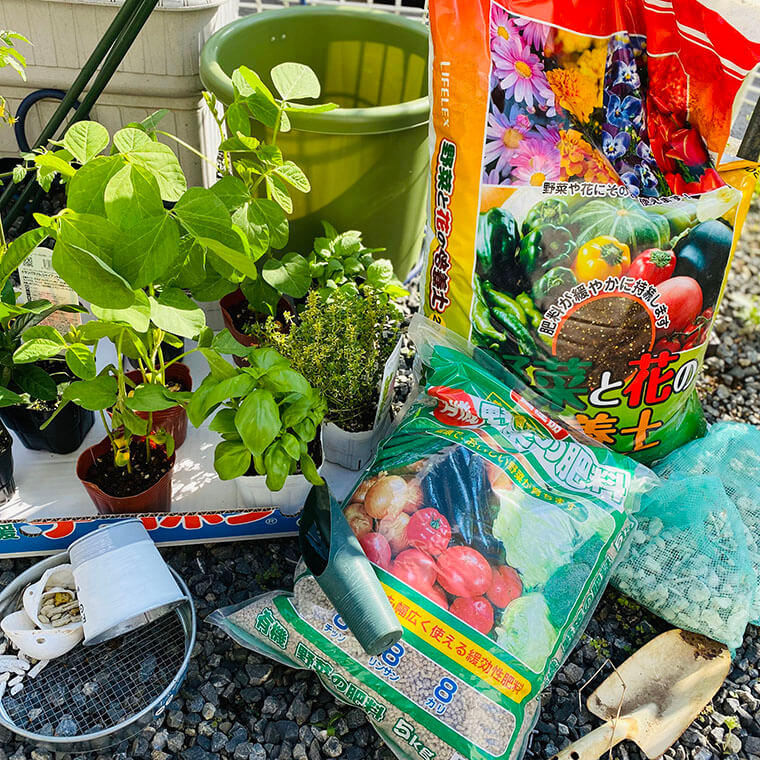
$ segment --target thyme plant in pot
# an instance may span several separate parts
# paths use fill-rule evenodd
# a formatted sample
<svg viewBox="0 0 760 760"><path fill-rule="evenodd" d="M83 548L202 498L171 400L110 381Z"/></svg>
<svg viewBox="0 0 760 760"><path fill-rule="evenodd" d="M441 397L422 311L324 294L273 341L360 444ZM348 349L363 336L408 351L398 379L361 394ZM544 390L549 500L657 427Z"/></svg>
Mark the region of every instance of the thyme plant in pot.
<svg viewBox="0 0 760 760"><path fill-rule="evenodd" d="M322 395L273 348L242 347L226 328L214 337L210 349L202 349L209 363L210 373L199 386L188 406L188 416L194 425L199 426L213 414L210 429L220 434L222 439L215 449L214 466L220 478L226 480L235 479L240 505L259 508L279 508L284 514L294 514L302 508L312 484L320 485L324 482L318 473L314 459L318 446L316 435L326 409ZM226 361L222 355L237 355L247 359L248 366L238 367Z"/></svg>
<svg viewBox="0 0 760 760"><path fill-rule="evenodd" d="M387 432L390 421L391 388L398 360L399 332L401 314L397 306L380 291L366 285L359 290L347 288L327 291L331 294L328 299L323 292L311 291L297 319L287 314L289 330L282 332L271 318L260 331L262 344L276 348L311 384L323 394L327 404L326 420L321 429L321 442L325 459L357 471L370 459L381 437Z"/></svg>

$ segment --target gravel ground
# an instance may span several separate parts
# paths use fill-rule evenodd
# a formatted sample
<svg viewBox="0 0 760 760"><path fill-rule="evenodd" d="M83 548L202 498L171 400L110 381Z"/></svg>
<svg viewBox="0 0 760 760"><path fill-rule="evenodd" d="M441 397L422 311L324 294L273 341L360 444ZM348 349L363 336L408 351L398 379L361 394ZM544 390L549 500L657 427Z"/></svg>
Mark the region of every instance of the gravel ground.
<svg viewBox="0 0 760 760"><path fill-rule="evenodd" d="M199 620L198 639L189 674L179 694L157 726L149 728L105 757L159 760L227 760L391 759L393 755L381 742L360 711L336 703L313 674L277 665L235 645L228 637L201 621L214 609L269 590L292 587L292 575L298 556L296 541L283 539L274 541L171 548L163 552L169 563L185 578L194 596ZM579 705L579 691L601 669L595 684L637 648L668 626L610 588L605 595L581 641L542 698L542 713L527 757L548 757L599 724ZM709 420L734 419L760 424L760 379L754 370L760 361L760 327L753 324L751 296L760 296L760 281L756 264L749 257L760 254L760 207L756 204L749 218L729 281L729 290L716 325L700 389ZM750 626L727 681L710 705L664 757L676 760L710 760L714 758L760 760L760 635ZM15 737L0 727L0 760L51 760L51 753L17 741ZM32 563L28 560L0 560L0 587ZM633 743L625 743L614 750L612 755L623 760L644 758ZM755 320L760 324L760 299Z"/></svg>

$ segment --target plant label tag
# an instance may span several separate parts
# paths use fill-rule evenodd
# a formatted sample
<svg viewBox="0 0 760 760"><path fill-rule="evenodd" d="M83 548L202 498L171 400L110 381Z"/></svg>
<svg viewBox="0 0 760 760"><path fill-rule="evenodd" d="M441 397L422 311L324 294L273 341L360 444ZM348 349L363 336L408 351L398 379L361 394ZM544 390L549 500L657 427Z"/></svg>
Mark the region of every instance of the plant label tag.
<svg viewBox="0 0 760 760"><path fill-rule="evenodd" d="M22 291L27 301L46 299L53 304L79 304L79 299L75 291L68 286L53 269L52 262L52 250L44 247L36 247L18 268ZM41 323L53 326L62 333L66 333L71 327L81 325L81 314L73 313L55 312Z"/></svg>
<svg viewBox="0 0 760 760"><path fill-rule="evenodd" d="M374 427L376 427L387 418L392 400L394 384L399 362L402 344L401 338L399 339L394 349L386 361L380 386L380 393L375 420Z"/></svg>

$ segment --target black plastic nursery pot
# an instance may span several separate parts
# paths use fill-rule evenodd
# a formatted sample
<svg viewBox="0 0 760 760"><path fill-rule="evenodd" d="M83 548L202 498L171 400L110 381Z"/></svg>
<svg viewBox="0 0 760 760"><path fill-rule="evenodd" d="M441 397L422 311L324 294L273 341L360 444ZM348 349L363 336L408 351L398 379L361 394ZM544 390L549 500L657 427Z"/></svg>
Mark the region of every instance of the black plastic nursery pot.
<svg viewBox="0 0 760 760"><path fill-rule="evenodd" d="M67 404L45 430L40 428L50 417L53 411L32 409L25 406L13 406L0 409L0 418L6 426L12 429L26 449L47 451L57 454L67 454L77 450L81 445L94 422L94 413L73 404Z"/></svg>
<svg viewBox="0 0 760 760"><path fill-rule="evenodd" d="M14 477L14 466L12 452L12 439L9 433L4 427L0 426L0 505L10 499L16 489Z"/></svg>

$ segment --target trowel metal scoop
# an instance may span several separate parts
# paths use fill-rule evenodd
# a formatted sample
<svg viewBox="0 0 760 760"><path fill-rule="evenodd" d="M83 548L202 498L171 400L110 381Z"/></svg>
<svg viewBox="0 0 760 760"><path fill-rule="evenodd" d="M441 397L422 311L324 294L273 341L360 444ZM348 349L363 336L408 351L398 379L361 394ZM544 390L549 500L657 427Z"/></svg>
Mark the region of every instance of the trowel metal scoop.
<svg viewBox="0 0 760 760"><path fill-rule="evenodd" d="M677 740L704 708L724 682L730 667L730 654L724 646L697 634L675 629L659 635L633 654L590 695L587 702L588 710L607 722L561 751L553 760L596 760L624 738L635 742L648 758L658 758Z"/></svg>

